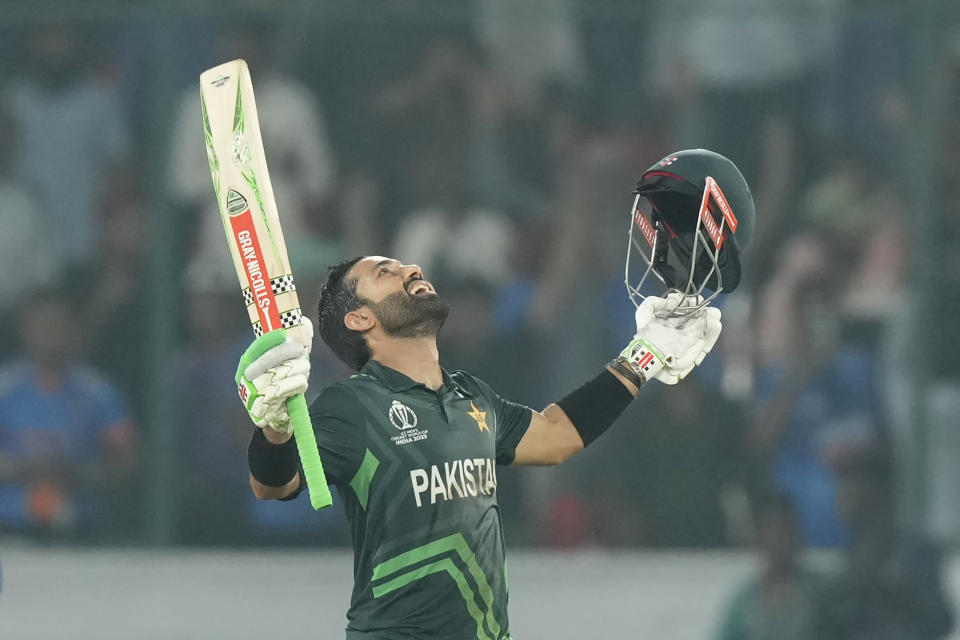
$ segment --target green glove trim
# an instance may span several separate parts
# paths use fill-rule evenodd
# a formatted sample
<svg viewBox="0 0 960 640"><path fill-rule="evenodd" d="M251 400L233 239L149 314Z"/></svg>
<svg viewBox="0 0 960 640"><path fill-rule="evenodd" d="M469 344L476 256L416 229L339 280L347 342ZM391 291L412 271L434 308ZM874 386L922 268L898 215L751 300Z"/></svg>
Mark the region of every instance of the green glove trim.
<svg viewBox="0 0 960 640"><path fill-rule="evenodd" d="M635 336L621 353L620 358L645 382L657 376L667 361L660 350L643 337Z"/></svg>
<svg viewBox="0 0 960 640"><path fill-rule="evenodd" d="M251 343L242 356L235 374L235 380L238 386L243 378L243 374L247 367L270 349L281 344L286 340L287 334L284 329L275 329L259 337Z"/></svg>
<svg viewBox="0 0 960 640"><path fill-rule="evenodd" d="M242 355L235 374L235 379L240 397L249 413L252 409L254 402L260 395L255 386L244 374L249 365L272 348L282 344L286 339L286 331L282 329L277 329L260 336L251 343ZM251 415L255 422L260 419Z"/></svg>
<svg viewBox="0 0 960 640"><path fill-rule="evenodd" d="M634 363L635 359L634 355L636 346L639 344L647 350L654 354L660 362L666 362L667 360L665 356L653 345L645 339L639 336L635 336L633 340L624 348L620 355Z"/></svg>

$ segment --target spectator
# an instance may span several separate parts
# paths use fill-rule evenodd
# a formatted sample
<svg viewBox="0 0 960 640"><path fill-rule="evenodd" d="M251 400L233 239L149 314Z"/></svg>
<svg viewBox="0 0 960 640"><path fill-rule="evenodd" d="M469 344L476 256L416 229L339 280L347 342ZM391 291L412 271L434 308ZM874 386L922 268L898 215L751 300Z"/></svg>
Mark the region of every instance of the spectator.
<svg viewBox="0 0 960 640"><path fill-rule="evenodd" d="M902 170L902 154L910 137L916 135L917 105L912 99L913 80L917 73L914 60L917 20L909 12L910 7L895 0L849 0L842 14L832 77L831 105L833 130L851 138L890 175L898 175Z"/></svg>
<svg viewBox="0 0 960 640"><path fill-rule="evenodd" d="M406 147L412 132L389 117L385 118L381 97L384 90L407 78L422 59L426 50L441 36L454 40L468 38L471 32L464 27L472 2L452 3L435 0L370 0L361 5L354 3L313 3L314 10L319 14L312 26L317 37L309 38L302 75L317 87L329 107L332 139L337 156L348 173L362 172L384 183L388 202L396 204L396 195L391 182L405 165Z"/></svg>
<svg viewBox="0 0 960 640"><path fill-rule="evenodd" d="M882 337L882 330L890 317L899 311L906 281L909 240L907 222L902 213L905 209L895 183L879 164L852 143L842 143L827 149L822 155L822 172L814 178L800 199L800 217L804 222L827 232L839 251L848 256L845 261L850 273L838 302L844 314L858 321L875 339Z"/></svg>
<svg viewBox="0 0 960 640"><path fill-rule="evenodd" d="M356 172L377 183L383 195L386 234L391 234L399 213L439 203L424 201L423 190L434 193L439 185L466 197L471 205L521 212L542 205L543 196L536 181L539 164L538 149L526 143L539 134L540 116L533 98L541 94L541 87L511 82L506 71L497 66L498 52L479 46L476 29L487 35L486 18L506 7L487 8L484 3L464 2L453 4L427 0L373 0L361 7L349 4L324 6L319 21L327 31L313 40L306 77L311 77L329 99L334 144L348 174ZM567 66L567 61L543 58L539 52L522 65L537 75ZM566 38L564 27L548 19L547 38ZM565 21L568 7L563 7L558 22ZM502 15L493 19L502 27Z"/></svg>
<svg viewBox="0 0 960 640"><path fill-rule="evenodd" d="M136 433L123 399L113 385L75 357L78 334L73 306L60 292L42 292L22 307L21 323L22 353L0 367L0 525L4 530L56 539L83 540L111 538L129 532L134 520L127 501L135 495Z"/></svg>
<svg viewBox="0 0 960 640"><path fill-rule="evenodd" d="M757 496L753 510L755 544L762 563L759 573L753 576L735 593L723 615L723 621L716 637L720 640L824 640L821 634L822 580L803 566L799 558L801 535L792 501L786 494L774 491Z"/></svg>
<svg viewBox="0 0 960 640"><path fill-rule="evenodd" d="M174 405L172 420L180 435L174 441L188 446L178 447L178 502L180 506L178 529L179 540L188 544L227 545L249 542L252 537L245 527L244 516L249 494L245 470L236 465L236 458L244 455L249 437L243 407L239 404L233 379L236 365L250 336L249 326L237 300L235 275L229 261L221 272L188 270L191 313L188 320L186 341L174 358L171 367L171 376L178 386L193 390Z"/></svg>
<svg viewBox="0 0 960 640"><path fill-rule="evenodd" d="M66 22L41 25L32 32L28 44L28 60L24 74L12 81L4 96L16 127L21 134L17 163L20 177L37 199L39 216L50 232L61 275L71 268L88 268L100 244L97 212L102 189L120 167L128 152L129 134L115 88L107 79L94 75L83 34Z"/></svg>
<svg viewBox="0 0 960 640"><path fill-rule="evenodd" d="M888 453L881 447L869 445L846 448L833 462L839 478L838 509L852 531L852 542L847 552L846 568L830 588L827 613L828 637L840 640L934 640L947 637L954 625L954 614L945 594L941 573L941 555L937 546L919 534L899 529L895 522L892 471Z"/></svg>
<svg viewBox="0 0 960 640"><path fill-rule="evenodd" d="M151 293L146 272L148 233L145 212L133 194L135 182L131 181L112 187L103 209L102 248L94 264L95 268L83 288L83 305L81 317L86 340L86 354L93 365L117 382L128 400L135 415L141 416L146 400L148 343L141 333L130 328L146 326Z"/></svg>
<svg viewBox="0 0 960 640"><path fill-rule="evenodd" d="M775 483L794 499L806 543L815 546L838 546L847 543L849 533L835 510L836 481L828 464L831 452L852 441L878 440L884 433L876 384L876 354L844 334L837 300L847 268L842 255L832 251L824 236L808 234L789 240L781 260L760 298L758 316L759 365L755 377L756 408L750 441L753 454L767 465Z"/></svg>
<svg viewBox="0 0 960 640"><path fill-rule="evenodd" d="M384 129L390 132L393 165L383 171L395 174L400 183L387 188L388 201L399 204L389 213L438 205L447 209L458 204L505 209L525 209L536 205L537 194L522 171L514 171L514 151L526 155L528 150L515 150L510 137L518 132L511 128L529 106L523 105L507 81L488 62L485 54L471 38L458 39L446 34L428 42L421 58L403 74L383 85L375 95L375 113ZM381 175L389 185L394 177Z"/></svg>
<svg viewBox="0 0 960 640"><path fill-rule="evenodd" d="M489 55L492 65L509 80L515 91L523 92L533 101L540 99L539 93L551 85L558 85L566 87L581 86L585 83L585 65L577 16L577 5L573 0L532 0L521 4L507 0L486 0L477 4L477 35Z"/></svg>
<svg viewBox="0 0 960 640"><path fill-rule="evenodd" d="M902 469L901 480L907 486L924 486L928 491L924 501L912 504L914 518L923 518L926 532L935 538L955 544L960 543L960 501L956 498L960 483L960 431L957 427L957 417L960 413L960 342L955 339L955 319L960 318L960 233L960 165L952 160L960 155L960 122L956 117L941 118L942 133L938 133L931 155L937 187L933 202L935 208L910 216L900 216L911 228L916 252L910 265L911 287L905 290L899 316L891 325L889 363L902 366L890 366L886 390L892 410L897 451L917 451L924 459L924 464ZM952 35L938 66L942 65L942 79L938 85L945 101L942 113L951 114L960 111L960 30L952 24ZM927 420L917 420L918 402L925 402ZM916 226L926 217L932 233ZM916 128L911 126L906 129L912 137ZM923 273L936 274L933 279L923 277ZM894 3L887 3L891 8L902 9ZM923 379L919 388L911 383Z"/></svg>
<svg viewBox="0 0 960 640"><path fill-rule="evenodd" d="M49 231L34 199L16 175L14 165L19 145L19 137L12 120L0 103L0 212L0 267L1 273L17 275L0 279L0 316L8 319L14 317L14 312L27 293L50 284L55 276L57 265L56 251L52 244ZM6 359L15 345L16 328L5 321L0 330L0 360Z"/></svg>

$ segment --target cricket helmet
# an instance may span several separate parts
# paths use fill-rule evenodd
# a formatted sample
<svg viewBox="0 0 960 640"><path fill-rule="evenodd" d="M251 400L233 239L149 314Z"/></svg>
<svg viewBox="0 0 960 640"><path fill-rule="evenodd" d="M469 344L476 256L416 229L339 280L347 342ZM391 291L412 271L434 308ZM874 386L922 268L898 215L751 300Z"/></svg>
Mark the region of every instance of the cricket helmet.
<svg viewBox="0 0 960 640"><path fill-rule="evenodd" d="M640 290L651 272L669 289L705 298L704 304L720 293L730 293L740 284L742 273L741 253L746 249L754 230L756 214L752 195L746 181L734 163L720 154L704 149L691 149L671 153L645 171L638 182L631 214L627 259L626 282L631 299L637 304L644 297ZM636 285L637 261L631 266L631 259L638 254L644 259L639 266L642 273Z"/></svg>

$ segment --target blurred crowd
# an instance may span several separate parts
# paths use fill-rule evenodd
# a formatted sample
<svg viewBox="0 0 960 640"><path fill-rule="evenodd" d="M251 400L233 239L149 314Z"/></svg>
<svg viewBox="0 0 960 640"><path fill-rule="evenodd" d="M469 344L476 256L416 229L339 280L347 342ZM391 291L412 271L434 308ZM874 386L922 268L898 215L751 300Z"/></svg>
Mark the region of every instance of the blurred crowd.
<svg viewBox="0 0 960 640"><path fill-rule="evenodd" d="M177 91L152 92L155 28L140 18L0 23L4 64L0 75L0 312L0 531L35 541L136 544L149 526L153 430L169 430L174 543L344 545L346 530L337 510L313 514L304 498L291 505L256 503L246 486L245 447L252 427L235 395L233 371L250 335L216 209L201 131L197 75L217 62L243 56L251 68L271 174L303 305L312 308L327 265L357 254L383 254L419 264L453 309L441 336L442 365L470 370L508 397L541 409L601 367L630 337L633 310L622 283L631 191L642 171L673 149L704 146L732 158L752 186L759 218L739 291L720 300L725 328L719 345L692 377L676 387L647 388L612 432L562 469L502 471L501 505L511 543L557 547L726 547L758 544L769 566L734 602L722 638L750 638L789 610L795 638L826 638L805 625L824 616L844 638L934 638L950 625L938 583L937 543L960 541L960 439L952 422L960 407L960 353L948 327L960 309L960 262L945 250L960 238L960 181L949 158L960 151L960 125L949 119L935 138L938 237L928 239L941 281L917 284L911 173L903 168L918 115L908 13L895 2L685 0L669 3L570 0L480 1L380 0L362 3L304 3L270 14L250 3L231 20L213 20L201 12L165 15L165 70ZM839 550L847 571L824 589L868 590L888 580L895 586L861 601L888 613L905 631L888 637L865 628L868 610L822 610L820 584L793 560L804 547ZM901 474L919 439L908 389L914 366L927 371L924 482L930 515L921 522L900 517ZM936 69L947 111L960 107L960 30L943 36ZM912 288L933 286L935 308L922 310L934 350L916 344ZM313 389L349 373L321 343L314 347ZM170 392L165 424L150 409L158 371ZM156 322L171 326L172 352L159 357L149 341ZM156 264L165 264L176 291L158 301ZM169 225L164 246L150 240L159 224Z"/></svg>

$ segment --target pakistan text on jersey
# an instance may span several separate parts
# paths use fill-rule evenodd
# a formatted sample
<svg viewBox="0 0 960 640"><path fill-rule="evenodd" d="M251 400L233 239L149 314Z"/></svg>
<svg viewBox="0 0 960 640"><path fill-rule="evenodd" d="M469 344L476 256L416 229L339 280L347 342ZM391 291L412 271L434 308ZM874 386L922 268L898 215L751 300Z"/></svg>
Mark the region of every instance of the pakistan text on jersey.
<svg viewBox="0 0 960 640"><path fill-rule="evenodd" d="M444 501L460 498L484 496L492 495L496 491L497 483L495 461L489 458L470 458L444 463L442 468L438 465L433 465L428 469L416 469L409 471L416 504L419 509L426 500L425 494L429 493L429 502L434 505L438 499Z"/></svg>

